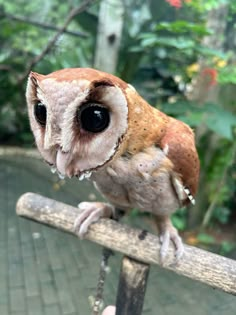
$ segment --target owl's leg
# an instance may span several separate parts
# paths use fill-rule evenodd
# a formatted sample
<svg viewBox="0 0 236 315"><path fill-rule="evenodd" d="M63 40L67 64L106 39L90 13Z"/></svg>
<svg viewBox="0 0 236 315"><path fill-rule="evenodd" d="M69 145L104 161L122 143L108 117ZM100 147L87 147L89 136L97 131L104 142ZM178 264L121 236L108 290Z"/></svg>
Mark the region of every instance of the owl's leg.
<svg viewBox="0 0 236 315"><path fill-rule="evenodd" d="M167 254L170 242L171 240L174 245L175 249L175 256L178 261L182 256L184 252L184 248L181 237L179 235L177 230L173 225L169 216L156 216L155 219L157 225L159 230L160 236L161 247L160 250L160 257L162 262L163 262Z"/></svg>
<svg viewBox="0 0 236 315"><path fill-rule="evenodd" d="M96 222L101 218L109 218L114 217L115 213L115 208L111 205L106 203L100 202L81 202L78 206L80 210L82 210L81 214L77 217L74 223L74 230L76 231L80 238L83 238L87 231L89 227L92 223Z"/></svg>

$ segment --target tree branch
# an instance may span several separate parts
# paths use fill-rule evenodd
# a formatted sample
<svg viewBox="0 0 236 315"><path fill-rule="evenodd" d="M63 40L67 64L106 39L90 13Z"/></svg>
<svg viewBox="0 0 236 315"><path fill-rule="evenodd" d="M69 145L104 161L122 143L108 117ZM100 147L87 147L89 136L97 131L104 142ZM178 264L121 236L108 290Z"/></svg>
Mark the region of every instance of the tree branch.
<svg viewBox="0 0 236 315"><path fill-rule="evenodd" d="M27 68L24 74L19 78L18 83L22 84L29 74L32 68L47 55L56 43L59 38L64 32L72 20L78 15L82 12L87 9L87 8L91 3L95 1L96 0L85 0L79 7L73 8L67 17L63 25L54 36L47 44L46 46L39 55L34 58L31 61L27 67Z"/></svg>
<svg viewBox="0 0 236 315"><path fill-rule="evenodd" d="M185 254L177 264L173 258L174 248L170 248L163 267L179 274L201 282L229 293L236 295L236 261L190 246L185 245ZM102 219L98 222L91 225L85 238L115 251L118 251L141 262L148 264L160 264L159 254L160 246L159 238L147 232L129 227L108 219ZM16 208L17 214L68 232L74 234L73 224L80 211L79 209L33 193L26 193L18 200Z"/></svg>
<svg viewBox="0 0 236 315"><path fill-rule="evenodd" d="M34 21L25 17L15 16L5 12L0 14L1 17L5 17L8 19L23 23L32 25L48 30L56 31L60 31L61 30L57 27L53 25ZM86 38L88 37L88 34L76 31L64 30L64 34L65 33L69 35Z"/></svg>

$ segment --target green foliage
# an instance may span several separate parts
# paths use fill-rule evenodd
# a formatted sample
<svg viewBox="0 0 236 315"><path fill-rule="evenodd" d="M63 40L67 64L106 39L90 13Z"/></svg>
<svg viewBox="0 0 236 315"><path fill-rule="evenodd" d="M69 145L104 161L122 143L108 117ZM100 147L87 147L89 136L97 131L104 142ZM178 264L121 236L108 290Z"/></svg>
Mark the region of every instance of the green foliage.
<svg viewBox="0 0 236 315"><path fill-rule="evenodd" d="M187 225L187 216L186 214L187 210L186 208L182 208L177 211L177 212L173 214L171 219L173 224L178 230L182 231L186 229Z"/></svg>
<svg viewBox="0 0 236 315"><path fill-rule="evenodd" d="M227 66L220 70L218 76L218 82L221 84L230 84L228 83L236 84L236 68L231 66Z"/></svg>
<svg viewBox="0 0 236 315"><path fill-rule="evenodd" d="M230 211L229 209L225 207L219 207L221 206L214 208L213 218L220 222L220 223L225 224L229 222L230 215Z"/></svg>
<svg viewBox="0 0 236 315"><path fill-rule="evenodd" d="M202 0L196 0L194 1L190 1L188 2L188 6L193 8L198 11L203 13L207 11L209 11L218 7L219 5L224 4L229 4L234 2L235 1L227 0L206 0L208 1Z"/></svg>
<svg viewBox="0 0 236 315"><path fill-rule="evenodd" d="M199 233L197 236L197 240L201 243L207 245L211 245L215 244L215 240L214 237L206 233Z"/></svg>
<svg viewBox="0 0 236 315"><path fill-rule="evenodd" d="M211 34L211 31L205 28L204 24L197 23L194 23L183 20L179 20L175 21L171 22L173 23L167 22L161 22L154 26L157 31L163 30L161 31L167 31L173 34L175 33L184 34L190 35L195 37L198 36L203 36Z"/></svg>
<svg viewBox="0 0 236 315"><path fill-rule="evenodd" d="M204 125L210 130L214 132L224 139L233 140L234 136L233 131L236 126L236 115L224 108L218 104L212 103L206 103L200 106L198 104L191 102L181 101L173 104L167 103L161 105L159 108L168 114L174 116L183 121L191 126L196 128L200 125Z"/></svg>
<svg viewBox="0 0 236 315"><path fill-rule="evenodd" d="M221 255L225 256L231 252L236 248L236 246L234 242L224 241L221 243L220 252L219 250L220 255Z"/></svg>

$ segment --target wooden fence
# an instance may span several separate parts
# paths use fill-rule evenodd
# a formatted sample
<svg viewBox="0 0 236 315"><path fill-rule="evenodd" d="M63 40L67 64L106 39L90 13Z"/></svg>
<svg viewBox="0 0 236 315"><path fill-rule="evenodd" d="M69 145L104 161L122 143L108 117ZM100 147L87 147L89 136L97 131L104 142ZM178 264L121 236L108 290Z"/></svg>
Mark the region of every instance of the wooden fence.
<svg viewBox="0 0 236 315"><path fill-rule="evenodd" d="M124 254L123 258L116 302L116 315L141 315L149 270L150 264L161 264L159 257L160 244L158 237L143 230L135 229L123 224L107 219L101 219L99 222L92 224L85 238L112 250L120 252ZM204 283L212 287L220 289L228 293L236 295L236 261L190 246L184 245L185 249L184 255L179 262L175 262L173 248L170 248L168 255L162 267L173 271L179 274ZM74 222L79 213L79 209L63 203L32 193L26 193L20 197L17 203L16 210L18 215L49 225L69 233L75 234L73 227Z"/></svg>

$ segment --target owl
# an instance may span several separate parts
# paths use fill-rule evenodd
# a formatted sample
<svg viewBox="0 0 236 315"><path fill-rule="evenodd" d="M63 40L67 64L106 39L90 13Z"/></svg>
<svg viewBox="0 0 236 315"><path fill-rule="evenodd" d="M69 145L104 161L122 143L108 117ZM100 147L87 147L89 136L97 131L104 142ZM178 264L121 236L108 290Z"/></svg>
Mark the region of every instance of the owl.
<svg viewBox="0 0 236 315"><path fill-rule="evenodd" d="M30 124L37 147L43 158L61 177L77 177L81 180L87 178L93 181L96 187L109 202L81 202L78 207L83 210L75 222L76 229L79 236L83 237L88 229L89 225L103 217L113 218L117 208L125 212L137 207L141 212L148 212L152 214L158 227L161 242L160 251L161 260L166 257L171 241L175 248L175 257L180 258L185 250L177 230L172 224L170 217L177 209L189 203L195 204L194 197L196 193L199 176L199 161L194 139L194 133L188 125L167 115L148 104L136 91L134 87L113 75L89 68L68 68L44 75L33 72L29 76L26 94Z"/></svg>

